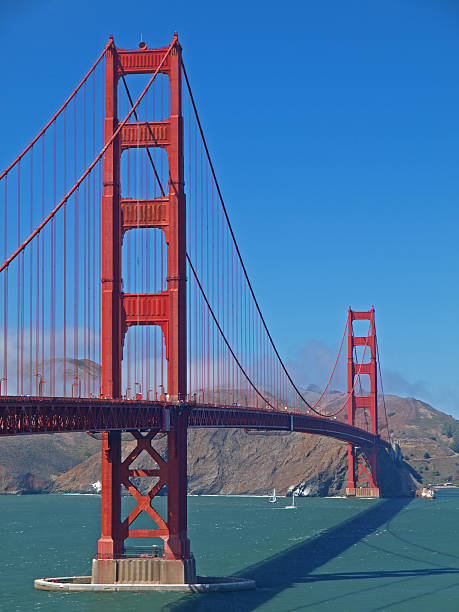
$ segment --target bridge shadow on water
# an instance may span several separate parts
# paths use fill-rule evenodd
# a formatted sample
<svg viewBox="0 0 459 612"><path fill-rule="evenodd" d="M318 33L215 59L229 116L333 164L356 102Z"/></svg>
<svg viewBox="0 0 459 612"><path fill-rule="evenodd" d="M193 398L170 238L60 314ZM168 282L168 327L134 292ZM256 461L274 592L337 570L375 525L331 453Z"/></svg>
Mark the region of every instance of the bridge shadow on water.
<svg viewBox="0 0 459 612"><path fill-rule="evenodd" d="M311 573L338 556L376 530L382 525L390 521L405 507L410 503L411 498L397 498L385 500L349 519L319 534L314 538L306 540L241 571L235 575L256 580L257 590L232 593L215 593L200 595L188 595L173 603L166 605L161 609L172 612L213 611L249 612L256 609L277 595L295 584L331 581L361 580L378 578L413 579L417 577L440 574L459 574L459 569L447 567L394 571L366 571L313 575ZM317 605L322 602L309 603L304 600L300 608L293 606L295 610Z"/></svg>

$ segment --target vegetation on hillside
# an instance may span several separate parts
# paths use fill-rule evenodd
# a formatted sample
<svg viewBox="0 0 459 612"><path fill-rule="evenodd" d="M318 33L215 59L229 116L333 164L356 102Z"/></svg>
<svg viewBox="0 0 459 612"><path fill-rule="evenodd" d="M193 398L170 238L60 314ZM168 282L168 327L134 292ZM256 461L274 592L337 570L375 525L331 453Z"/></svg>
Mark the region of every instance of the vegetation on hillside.
<svg viewBox="0 0 459 612"><path fill-rule="evenodd" d="M450 417L444 424L442 428L442 433L447 436L447 438L451 439L450 446L454 452L459 453L459 422L454 419Z"/></svg>

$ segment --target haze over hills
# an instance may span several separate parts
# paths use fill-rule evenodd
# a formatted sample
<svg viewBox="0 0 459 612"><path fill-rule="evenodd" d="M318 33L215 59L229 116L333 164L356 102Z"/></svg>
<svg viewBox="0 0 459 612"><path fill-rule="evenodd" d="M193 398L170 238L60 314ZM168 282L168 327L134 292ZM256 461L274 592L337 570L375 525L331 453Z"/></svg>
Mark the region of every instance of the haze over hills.
<svg viewBox="0 0 459 612"><path fill-rule="evenodd" d="M67 358L46 359L33 364L32 369L24 368L23 385L24 394L50 396L51 392L51 380L54 380L54 396L98 396L100 392L101 368L100 364L90 359L75 359L67 357ZM9 367L11 374L9 378L9 384L10 394L15 394L16 380L15 375L16 367ZM43 378L43 386L41 392L37 388Z"/></svg>
<svg viewBox="0 0 459 612"><path fill-rule="evenodd" d="M188 458L189 492L199 494L263 494L271 491L274 486L281 495L295 489L298 493L310 495L340 495L346 486L347 470L346 444L330 438L296 433L258 433L229 429L225 430L190 430ZM93 492L92 483L100 479L100 442L86 434L49 434L4 438L0 440L0 493ZM387 495L408 494L422 482L427 483L449 481L459 482L459 455L451 449L451 439L447 433L447 423L459 426L459 422L419 400L390 395L385 397L391 435L400 443L405 462L396 469L390 461L382 459L381 466L383 486ZM346 398L346 394L334 392L327 395L321 405L328 412L342 405ZM164 452L166 439L162 436L155 445L160 452ZM385 419L382 408L380 414L380 427L384 436ZM125 434L125 453L132 445L129 434ZM315 391L307 391L307 398L312 401L319 396Z"/></svg>

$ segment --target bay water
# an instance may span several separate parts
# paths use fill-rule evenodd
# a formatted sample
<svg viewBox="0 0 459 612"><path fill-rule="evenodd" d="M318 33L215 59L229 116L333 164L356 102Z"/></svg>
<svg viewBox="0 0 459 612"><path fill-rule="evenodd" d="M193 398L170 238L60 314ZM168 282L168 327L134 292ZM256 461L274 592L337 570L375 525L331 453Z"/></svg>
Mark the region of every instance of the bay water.
<svg viewBox="0 0 459 612"><path fill-rule="evenodd" d="M189 534L199 574L213 576L240 576L257 580L257 590L247 592L203 594L140 593L52 593L33 590L33 580L38 577L88 575L99 535L100 495L64 495L0 496L0 611L5 612L81 612L162 611L172 612L213 611L249 612L253 610L295 612L300 610L354 612L373 612L386 610L428 612L435 610L459 612L459 489L439 491L436 500L408 499L390 499L298 498L296 510L284 510L292 499L278 498L276 505L261 497L189 497ZM164 512L165 498L159 498L159 504ZM124 511L129 511L129 502L126 498Z"/></svg>

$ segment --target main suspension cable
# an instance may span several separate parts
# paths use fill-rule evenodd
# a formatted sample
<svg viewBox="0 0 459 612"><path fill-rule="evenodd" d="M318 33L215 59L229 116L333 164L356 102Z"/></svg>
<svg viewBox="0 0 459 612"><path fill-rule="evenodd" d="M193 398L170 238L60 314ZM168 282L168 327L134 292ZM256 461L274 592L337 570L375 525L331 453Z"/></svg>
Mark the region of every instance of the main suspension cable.
<svg viewBox="0 0 459 612"><path fill-rule="evenodd" d="M258 389L246 372L242 365L235 354L220 325L216 317L204 291L188 253L186 253L186 258L202 296L207 306L215 324L233 358L246 379L259 397L272 409L276 410L274 406L270 403Z"/></svg>
<svg viewBox="0 0 459 612"><path fill-rule="evenodd" d="M329 378L322 392L317 400L312 407L314 409L319 403L325 394L328 387L331 381L337 365L342 348L344 340L348 326L348 320L346 317L346 322L344 330L339 349L333 368Z"/></svg>
<svg viewBox="0 0 459 612"><path fill-rule="evenodd" d="M383 381L382 377L380 359L378 342L376 336L376 353L378 365L379 376L381 384L381 388L383 403L386 425L388 436L389 441L391 441L391 436L389 428L387 411L386 409L385 400L385 396L383 386Z"/></svg>
<svg viewBox="0 0 459 612"><path fill-rule="evenodd" d="M340 408L335 412L330 414L329 416L335 416L339 414L346 406L350 398L353 393L355 388L358 380L360 383L360 376L362 368L364 361L366 351L368 344L369 336L371 329L371 321L370 323L365 341L364 348L361 361L359 364L359 368L354 381L353 386L351 390L347 392L346 399Z"/></svg>
<svg viewBox="0 0 459 612"><path fill-rule="evenodd" d="M18 248L0 267L0 273L20 254L31 241L47 224L56 214L63 205L67 202L69 198L76 190L83 181L89 174L111 145L131 116L141 101L156 77L176 42L174 39L169 46L162 59L148 83L132 108L118 127L109 140L104 146L100 152L87 169L74 185L71 189L49 214Z"/></svg>
<svg viewBox="0 0 459 612"><path fill-rule="evenodd" d="M186 70L182 60L181 65L194 111L196 120L205 150L208 162L210 167L217 191L233 242L239 260L247 283L261 321L274 351L284 372L295 391L308 408L320 415L323 416L311 406L301 393L292 379L281 358L269 331L256 298L243 261L229 218L217 178L204 135L201 123L199 117Z"/></svg>
<svg viewBox="0 0 459 612"><path fill-rule="evenodd" d="M79 84L74 90L64 103L33 140L29 144L17 157L0 176L1 181L7 173L15 166L37 141L47 130L57 118L60 114L68 105L73 98L89 77L100 61L104 56L109 47L113 44L113 40L111 38L95 62Z"/></svg>
<svg viewBox="0 0 459 612"><path fill-rule="evenodd" d="M148 157L154 172L154 174L160 188L162 196L165 197L165 191L162 184L152 157L148 147L145 147ZM131 107L135 106L134 105L124 74L122 74L122 79ZM145 122L149 131L150 135L154 140L154 136L149 122ZM136 111L133 112L137 122L139 122L138 116Z"/></svg>

